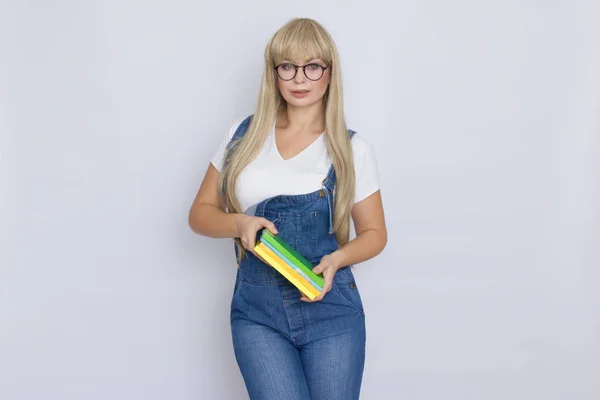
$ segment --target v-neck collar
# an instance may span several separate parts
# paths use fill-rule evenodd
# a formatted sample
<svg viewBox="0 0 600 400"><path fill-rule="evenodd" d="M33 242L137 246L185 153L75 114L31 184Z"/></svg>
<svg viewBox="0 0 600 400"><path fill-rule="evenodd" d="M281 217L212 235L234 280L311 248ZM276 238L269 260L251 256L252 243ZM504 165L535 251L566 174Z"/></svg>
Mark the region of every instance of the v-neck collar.
<svg viewBox="0 0 600 400"><path fill-rule="evenodd" d="M283 162L290 162L298 158L303 154L307 153L311 147L315 146L317 142L323 140L325 137L325 133L324 131L314 140L306 147L302 150L292 157L288 159L284 159L281 154L278 148L276 141L275 131L276 121L272 126L271 130L271 134L270 134L274 152L275 152L278 159Z"/></svg>

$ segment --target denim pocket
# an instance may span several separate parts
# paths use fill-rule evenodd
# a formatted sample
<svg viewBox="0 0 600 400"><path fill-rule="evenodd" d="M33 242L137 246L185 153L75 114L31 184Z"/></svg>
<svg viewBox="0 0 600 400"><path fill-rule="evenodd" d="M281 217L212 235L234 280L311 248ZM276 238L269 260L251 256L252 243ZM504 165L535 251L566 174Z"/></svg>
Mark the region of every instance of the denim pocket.
<svg viewBox="0 0 600 400"><path fill-rule="evenodd" d="M347 304L349 306L353 308L360 313L364 315L364 311L361 297L350 267L346 267L339 270L336 273L332 287Z"/></svg>
<svg viewBox="0 0 600 400"><path fill-rule="evenodd" d="M285 213L280 212L266 211L264 214L264 218L268 220L274 224L279 233L282 233L285 221Z"/></svg>

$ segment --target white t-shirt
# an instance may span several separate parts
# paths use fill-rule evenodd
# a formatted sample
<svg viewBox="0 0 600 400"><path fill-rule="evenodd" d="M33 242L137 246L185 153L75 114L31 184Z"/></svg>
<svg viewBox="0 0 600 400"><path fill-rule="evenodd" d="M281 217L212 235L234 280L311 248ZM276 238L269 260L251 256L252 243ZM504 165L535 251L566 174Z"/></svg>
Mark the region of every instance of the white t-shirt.
<svg viewBox="0 0 600 400"><path fill-rule="evenodd" d="M278 195L295 195L313 192L322 188L322 183L330 169L332 162L326 147L326 136L323 132L317 139L293 158L286 160L282 158L276 146L274 138L274 123L258 156L242 170L237 181L237 196L243 210L247 210L252 206L267 198ZM354 203L361 201L379 189L378 167L373 146L357 132L351 140L352 145L356 180L355 198ZM223 157L227 146L243 118L234 122L216 150L210 161L219 172L223 165Z"/></svg>

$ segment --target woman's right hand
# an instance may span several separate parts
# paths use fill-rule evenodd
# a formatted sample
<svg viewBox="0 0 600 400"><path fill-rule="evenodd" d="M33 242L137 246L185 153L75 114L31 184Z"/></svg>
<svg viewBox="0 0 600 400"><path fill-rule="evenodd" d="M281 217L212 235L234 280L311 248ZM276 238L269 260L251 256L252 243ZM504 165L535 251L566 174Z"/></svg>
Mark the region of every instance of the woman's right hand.
<svg viewBox="0 0 600 400"><path fill-rule="evenodd" d="M257 232L263 227L269 229L274 234L279 234L273 223L265 218L261 217L252 216L245 214L240 214L236 220L235 229L245 249L251 252L262 260L262 258L257 255L254 250Z"/></svg>

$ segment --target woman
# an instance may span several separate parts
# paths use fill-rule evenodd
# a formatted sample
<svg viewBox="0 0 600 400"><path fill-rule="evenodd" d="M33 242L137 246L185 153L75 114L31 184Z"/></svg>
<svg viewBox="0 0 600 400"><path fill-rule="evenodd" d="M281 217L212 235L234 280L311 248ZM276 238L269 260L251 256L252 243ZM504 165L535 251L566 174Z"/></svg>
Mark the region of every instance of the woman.
<svg viewBox="0 0 600 400"><path fill-rule="evenodd" d="M365 315L351 267L380 253L386 244L387 236L373 148L364 138L347 128L344 120L339 57L335 44L325 29L312 19L293 19L276 32L269 42L265 52L265 67L255 114L234 123L213 157L190 211L189 222L193 232L210 237L234 237L238 268L231 306L231 330L235 355L250 397L254 400L358 399L365 361ZM280 236L312 263L314 273L323 273L325 284L320 295L311 301L273 268L267 265L254 251L257 233L263 227ZM353 220L357 236L349 242L350 216Z"/></svg>

